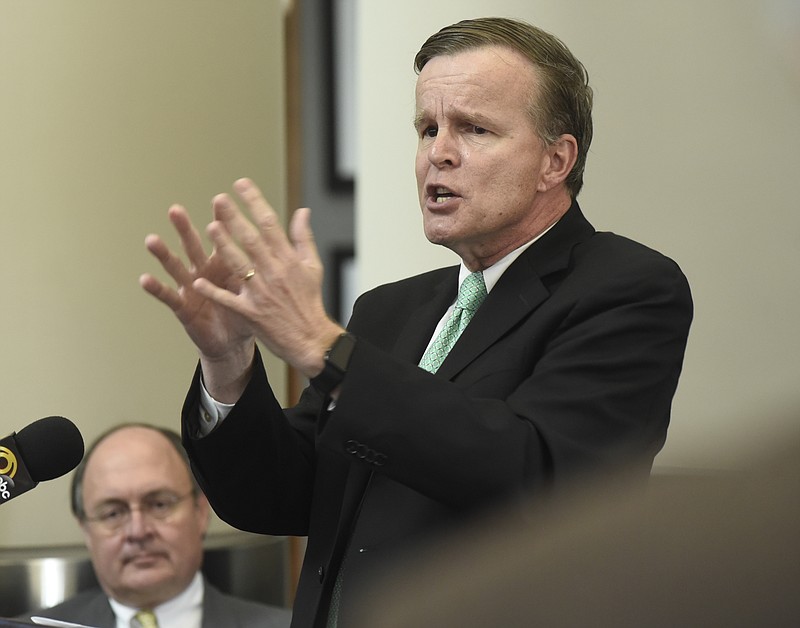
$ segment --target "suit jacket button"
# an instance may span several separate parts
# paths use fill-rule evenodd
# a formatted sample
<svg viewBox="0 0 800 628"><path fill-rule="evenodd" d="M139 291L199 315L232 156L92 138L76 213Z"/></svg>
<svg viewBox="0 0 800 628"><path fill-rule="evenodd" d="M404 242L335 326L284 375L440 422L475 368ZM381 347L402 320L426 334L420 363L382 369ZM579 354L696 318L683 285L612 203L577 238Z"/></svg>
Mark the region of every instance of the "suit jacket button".
<svg viewBox="0 0 800 628"><path fill-rule="evenodd" d="M322 583L324 579L325 572L324 567L320 566L318 570L318 572L319 582Z"/></svg>

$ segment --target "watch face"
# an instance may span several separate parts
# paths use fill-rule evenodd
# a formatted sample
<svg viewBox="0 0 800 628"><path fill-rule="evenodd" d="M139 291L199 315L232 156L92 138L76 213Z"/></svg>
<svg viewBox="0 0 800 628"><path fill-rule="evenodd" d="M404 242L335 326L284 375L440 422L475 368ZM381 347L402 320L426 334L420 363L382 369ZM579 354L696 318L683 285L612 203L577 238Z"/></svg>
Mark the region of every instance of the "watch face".
<svg viewBox="0 0 800 628"><path fill-rule="evenodd" d="M348 333L341 335L333 345L327 358L327 362L343 372L346 371L349 361L355 345L355 337Z"/></svg>
<svg viewBox="0 0 800 628"><path fill-rule="evenodd" d="M321 373L309 381L315 388L326 395L339 386L344 378L355 344L355 337L348 333L343 333L336 341L328 352L325 358L325 365Z"/></svg>

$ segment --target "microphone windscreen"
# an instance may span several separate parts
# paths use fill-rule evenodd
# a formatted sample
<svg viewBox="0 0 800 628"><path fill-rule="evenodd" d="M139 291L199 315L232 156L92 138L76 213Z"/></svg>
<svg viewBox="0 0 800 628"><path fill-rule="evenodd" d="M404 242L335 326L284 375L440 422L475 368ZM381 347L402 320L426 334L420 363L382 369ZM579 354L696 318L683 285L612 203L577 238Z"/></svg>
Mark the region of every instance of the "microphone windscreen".
<svg viewBox="0 0 800 628"><path fill-rule="evenodd" d="M35 421L16 433L16 442L25 465L33 481L38 482L50 480L66 474L79 464L84 454L84 442L79 430L70 420L59 416L50 416Z"/></svg>

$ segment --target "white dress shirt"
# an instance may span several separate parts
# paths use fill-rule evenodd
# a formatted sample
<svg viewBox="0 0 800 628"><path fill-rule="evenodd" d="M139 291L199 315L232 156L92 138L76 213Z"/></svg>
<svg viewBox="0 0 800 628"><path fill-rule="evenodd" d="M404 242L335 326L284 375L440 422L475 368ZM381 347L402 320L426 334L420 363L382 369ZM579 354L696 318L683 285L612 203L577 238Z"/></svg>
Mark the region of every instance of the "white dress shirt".
<svg viewBox="0 0 800 628"><path fill-rule="evenodd" d="M198 572L184 591L177 596L151 610L156 616L160 628L201 628L204 585L202 575ZM110 604L115 614L117 628L130 628L133 617L141 609L129 607L109 597Z"/></svg>

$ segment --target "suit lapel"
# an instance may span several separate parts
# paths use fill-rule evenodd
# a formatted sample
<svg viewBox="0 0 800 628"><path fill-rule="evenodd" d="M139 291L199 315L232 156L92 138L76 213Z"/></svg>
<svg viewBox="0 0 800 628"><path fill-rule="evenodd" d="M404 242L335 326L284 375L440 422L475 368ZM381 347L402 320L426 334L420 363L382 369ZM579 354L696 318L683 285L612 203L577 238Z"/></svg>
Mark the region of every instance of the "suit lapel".
<svg viewBox="0 0 800 628"><path fill-rule="evenodd" d="M549 297L550 292L543 281L545 277L568 268L573 246L594 234L594 229L583 216L576 201L557 224L539 240L532 245L505 271L439 369L437 374L451 380L465 367L498 340Z"/></svg>
<svg viewBox="0 0 800 628"><path fill-rule="evenodd" d="M430 339L437 324L449 306L456 298L458 287L458 278L459 266L454 266L444 270L431 285L427 293L420 298L421 305L411 313L398 337L393 354L400 358L411 362L418 363Z"/></svg>
<svg viewBox="0 0 800 628"><path fill-rule="evenodd" d="M203 590L202 613L202 618L201 622L202 628L215 628L226 624L226 622L230 622L231 618L226 616L220 604L221 600L221 593L209 583L207 579L203 575Z"/></svg>

